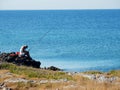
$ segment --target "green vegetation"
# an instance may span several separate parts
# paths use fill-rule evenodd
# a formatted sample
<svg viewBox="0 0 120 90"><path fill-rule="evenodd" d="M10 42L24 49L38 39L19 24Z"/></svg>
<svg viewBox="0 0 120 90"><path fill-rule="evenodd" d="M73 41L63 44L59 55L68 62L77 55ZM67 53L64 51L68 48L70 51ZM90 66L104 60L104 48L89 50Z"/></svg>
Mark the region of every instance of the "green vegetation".
<svg viewBox="0 0 120 90"><path fill-rule="evenodd" d="M106 73L107 72L94 71L90 71L84 72L82 73L89 74L105 74L106 76L106 74L110 76L115 76L120 77L120 70L113 70Z"/></svg>
<svg viewBox="0 0 120 90"><path fill-rule="evenodd" d="M120 77L120 70L113 70L107 73L112 76L116 76Z"/></svg>
<svg viewBox="0 0 120 90"><path fill-rule="evenodd" d="M87 74L103 74L103 72L97 71L87 71L83 73Z"/></svg>
<svg viewBox="0 0 120 90"><path fill-rule="evenodd" d="M120 85L116 84L120 82L120 78L116 78L118 79L113 83L107 82L102 82L100 83L93 80L89 79L86 77L81 76L81 74L67 75L67 73L57 71L53 71L41 69L32 68L32 67L21 66L17 66L13 64L7 63L2 63L4 64L0 64L0 73L1 75L5 75L5 77L4 78L0 78L0 82L4 82L6 80L10 78L10 79L14 77L17 78L24 78L28 80L30 80L30 82L18 82L14 83L8 82L6 86L12 88L12 90L44 90L57 90L57 89L61 90L65 89L66 90L98 90L120 90ZM114 71L106 72L93 71L83 72L86 74L102 74L104 76L108 77L108 78L112 76L118 76L120 77L120 70L112 70ZM51 82L43 83L37 83L42 80L41 79L45 80L48 79L66 79L71 80L68 82L52 83ZM10 72L15 74L10 75L10 76L6 74L6 72ZM39 81L35 83L31 82L31 80L37 81ZM7 78L6 76L7 75Z"/></svg>
<svg viewBox="0 0 120 90"><path fill-rule="evenodd" d="M12 73L20 75L24 75L28 77L29 78L37 78L52 79L66 79L71 80L72 78L72 77L63 72L56 71L52 71L48 70L40 69L30 67L22 66L17 66L13 64L9 63L2 63L4 64L0 64L0 69L3 69L8 70Z"/></svg>

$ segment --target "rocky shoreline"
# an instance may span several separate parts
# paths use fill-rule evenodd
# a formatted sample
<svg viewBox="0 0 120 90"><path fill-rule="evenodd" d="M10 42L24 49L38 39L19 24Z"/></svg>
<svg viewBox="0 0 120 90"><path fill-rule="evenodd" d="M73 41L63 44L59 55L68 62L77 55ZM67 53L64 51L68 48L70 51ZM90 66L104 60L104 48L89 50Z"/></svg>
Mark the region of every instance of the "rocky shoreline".
<svg viewBox="0 0 120 90"><path fill-rule="evenodd" d="M11 52L13 53L1 53L0 56L0 65L1 65L5 62L9 63L13 63L14 64L18 66L16 67L23 66L27 66L27 70L30 66L31 67L35 68L30 70L36 70L36 72L42 72L37 70L42 70L44 76L44 72L47 76L48 75L50 74L47 72L56 73L54 72L58 73L55 75L59 76L58 71L61 75L65 73L65 76L68 76L66 77L63 77L59 79L47 79L39 78L35 79L23 77L20 76L22 75L19 75L12 73L8 70L2 69L0 66L0 90L18 90L13 88L12 86L11 88L9 84L15 84L24 83L25 85L29 83L30 83L31 87L33 84L40 85L46 85L51 84L49 85L56 84L64 84L62 83L66 84L62 86L62 89L58 89L61 87L57 87L56 89L39 89L42 90L75 90L79 88L82 88L79 90L86 90L86 88L88 86L85 86L84 83L88 83L91 82L97 84L102 83L104 86L104 83L116 86L120 86L120 74L119 76L111 75L107 74L109 73L96 73L92 74L80 72L66 72L60 71L62 70L58 68L53 66L45 68L42 68L40 67L41 63L42 62L38 61L24 57L19 57L15 53ZM69 76L73 78L74 79L69 80L67 77L69 77ZM54 77L55 74L54 73L52 77ZM42 75L43 74L37 73L38 74ZM118 87L118 90L120 89L120 87ZM91 90L92 89L87 89L87 90ZM23 90L27 90L29 89L25 89ZM24 67L23 71L25 69ZM89 82L87 81L88 79L89 81ZM53 72L50 71L52 70ZM75 78L78 77L77 79ZM18 89L21 90L23 89ZM83 85L81 85L82 83ZM100 90L102 90L101 88ZM47 71L44 71L45 70Z"/></svg>
<svg viewBox="0 0 120 90"><path fill-rule="evenodd" d="M9 53L1 53L0 56L0 64L5 62L10 63L11 63L15 64L19 66L24 65L22 66L27 66L35 68L39 68L47 70L59 71L62 70L54 66L46 67L42 68L40 67L41 63L40 61L37 61L31 58L25 57L26 56L20 57L19 56L16 52L11 52Z"/></svg>
<svg viewBox="0 0 120 90"><path fill-rule="evenodd" d="M8 72L10 71L6 71L2 73L0 73L0 79L5 78L1 83L0 81L0 90L14 90L12 88L7 86L7 84L12 83L26 83L37 84L40 85L41 84L54 83L52 84L57 83L62 83L67 82L69 81L65 78L66 79L57 79L59 80L51 79L32 79L34 80L22 77L18 77L17 75L17 77L12 73Z"/></svg>
<svg viewBox="0 0 120 90"><path fill-rule="evenodd" d="M38 85L42 84L46 84L49 83L53 84L56 83L54 84L59 83L57 84L62 83L69 83L70 81L64 78L65 79L53 80L55 79L45 80L47 79L43 80L42 79L40 80L41 79L33 80L20 77L14 77L14 74L13 74L9 72L5 72L7 73L0 74L0 78L6 78L7 77L7 79L6 79L1 83L0 84L0 90L14 90L12 88L7 86L8 83L21 83L19 82L25 83L38 84ZM99 83L104 83L102 82L106 83L110 83L113 84L111 83L115 84L120 85L120 82L119 82L116 80L120 80L120 78L115 76L111 77L107 77L104 75L103 74L99 75L93 74L94 75L89 74L85 74L77 72L78 73L71 72L67 72L68 75L73 76L81 76L89 79ZM73 85L65 86L65 88L76 87L77 87L77 83L76 85L71 84Z"/></svg>
<svg viewBox="0 0 120 90"><path fill-rule="evenodd" d="M11 52L9 53L1 53L0 56L0 61L1 63L4 62L12 63L18 65L32 66L32 67L36 68L40 68L41 62L39 61L34 60L31 58L25 56L21 57L19 57L19 55L15 52Z"/></svg>
<svg viewBox="0 0 120 90"><path fill-rule="evenodd" d="M2 73L0 73L0 78L7 78L1 82L0 83L0 90L15 90L8 86L9 83L28 83L40 85L43 84L49 84L47 83L54 84L68 83L72 82L72 84L68 84L70 85L63 87L66 88L62 90L65 90L71 88L78 88L80 87L79 86L76 81L72 81L65 78L63 79L57 79L59 80L51 79L30 79L22 77L14 76L14 74L7 71L8 72ZM66 71L67 75L73 76L71 77L78 76L83 77L87 79L91 80L97 83L104 83L115 84L119 86L120 84L120 78L116 76L108 77L103 74L86 74L78 72L74 73L76 72L67 72ZM84 88L83 90L86 88L84 87L86 86L80 86L82 88ZM60 90L58 89L60 88L56 89L54 90Z"/></svg>

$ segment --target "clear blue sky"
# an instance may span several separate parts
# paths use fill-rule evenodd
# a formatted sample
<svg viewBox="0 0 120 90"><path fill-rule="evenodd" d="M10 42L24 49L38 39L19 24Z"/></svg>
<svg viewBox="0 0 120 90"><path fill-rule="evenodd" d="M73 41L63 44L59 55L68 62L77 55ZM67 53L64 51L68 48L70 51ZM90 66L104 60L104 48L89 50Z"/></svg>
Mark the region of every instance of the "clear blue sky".
<svg viewBox="0 0 120 90"><path fill-rule="evenodd" d="M40 9L120 9L120 0L0 0L0 10L17 10L15 9L19 10L30 9L28 10L33 9L31 10L35 9L39 10Z"/></svg>

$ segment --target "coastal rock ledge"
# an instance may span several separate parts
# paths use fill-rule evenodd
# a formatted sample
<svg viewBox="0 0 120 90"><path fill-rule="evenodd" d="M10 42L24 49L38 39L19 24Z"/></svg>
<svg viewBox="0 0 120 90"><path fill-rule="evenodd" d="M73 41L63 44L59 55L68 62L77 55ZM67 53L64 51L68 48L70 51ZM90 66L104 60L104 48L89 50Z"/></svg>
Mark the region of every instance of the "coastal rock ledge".
<svg viewBox="0 0 120 90"><path fill-rule="evenodd" d="M18 65L31 66L35 68L40 68L41 62L39 61L34 60L31 58L29 58L25 56L19 57L19 55L14 52L10 52L12 53L1 53L0 56L0 63L5 62L12 63Z"/></svg>

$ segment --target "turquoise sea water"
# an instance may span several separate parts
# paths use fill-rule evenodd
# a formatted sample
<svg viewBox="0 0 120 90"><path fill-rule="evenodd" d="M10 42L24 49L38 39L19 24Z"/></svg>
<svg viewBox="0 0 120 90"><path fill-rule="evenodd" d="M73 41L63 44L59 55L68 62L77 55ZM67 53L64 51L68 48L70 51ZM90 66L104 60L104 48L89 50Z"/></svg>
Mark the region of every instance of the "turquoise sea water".
<svg viewBox="0 0 120 90"><path fill-rule="evenodd" d="M32 11L28 10L30 11L0 11L0 51L3 52L19 51L21 45L25 45L26 44L29 46L31 55L34 59L39 60L41 61L42 65L41 64L42 67L47 66L52 66L50 65L56 66L63 69L67 71L77 71L96 70L107 71L116 69L120 69L120 10L40 10Z"/></svg>

